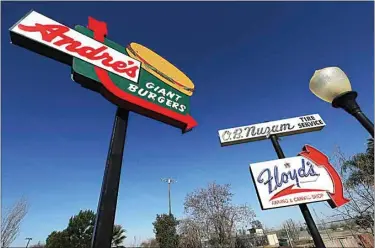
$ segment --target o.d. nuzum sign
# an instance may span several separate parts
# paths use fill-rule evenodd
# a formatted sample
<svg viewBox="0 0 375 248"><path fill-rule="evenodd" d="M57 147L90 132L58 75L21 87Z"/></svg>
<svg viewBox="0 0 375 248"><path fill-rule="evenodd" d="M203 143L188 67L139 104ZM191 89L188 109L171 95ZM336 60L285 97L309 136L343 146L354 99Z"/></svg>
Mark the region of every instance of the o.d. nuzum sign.
<svg viewBox="0 0 375 248"><path fill-rule="evenodd" d="M321 130L326 125L318 113L317 114L309 115L286 119L256 124L245 126L219 130L219 136L221 145L224 146L237 144L265 139L271 135L283 136L296 134L300 133L316 131Z"/></svg>

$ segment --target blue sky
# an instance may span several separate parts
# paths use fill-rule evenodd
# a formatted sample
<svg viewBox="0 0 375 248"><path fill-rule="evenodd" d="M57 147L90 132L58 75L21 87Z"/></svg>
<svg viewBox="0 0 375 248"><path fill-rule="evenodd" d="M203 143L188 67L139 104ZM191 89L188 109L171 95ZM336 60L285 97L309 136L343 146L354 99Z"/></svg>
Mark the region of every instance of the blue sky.
<svg viewBox="0 0 375 248"><path fill-rule="evenodd" d="M116 222L128 230L128 243L153 236L152 225L156 214L167 212L167 185L159 180L163 177L174 177L178 182L172 186L172 209L177 217L183 217L183 201L186 194L213 181L220 183L230 183L235 194L234 203L250 203L260 220L270 227L279 225L288 215L297 220L303 220L297 207L261 211L248 170L249 163L277 159L270 141L263 141L221 148L217 136L219 129L315 113L319 113L328 125L320 132L299 135L283 138L282 146L287 157L296 155L305 143L310 143L329 155L338 144L348 156L364 150L368 134L352 117L315 97L308 89L309 80L315 70L328 66L340 66L351 79L353 88L359 92L358 100L364 112L373 120L374 16L373 2L232 2L183 2L165 2L161 3L131 2L86 3L70 2L59 3L45 2L32 3L2 2L1 60L2 65L2 203L4 208L22 196L27 197L31 205L19 236L13 246L25 245L24 237L33 237L33 241L44 241L50 232L65 228L69 218L81 209L96 210L114 115L116 108L99 95L84 89L70 79L70 67L10 44L8 28L32 9L71 27L77 24L86 25L88 16L107 22L110 39L125 45L135 41L153 49L187 73L195 83L196 91L191 100L192 114L199 123L195 130L184 135L177 129L132 113L129 122L117 211ZM329 214L327 207L320 203L311 205L318 211Z"/></svg>

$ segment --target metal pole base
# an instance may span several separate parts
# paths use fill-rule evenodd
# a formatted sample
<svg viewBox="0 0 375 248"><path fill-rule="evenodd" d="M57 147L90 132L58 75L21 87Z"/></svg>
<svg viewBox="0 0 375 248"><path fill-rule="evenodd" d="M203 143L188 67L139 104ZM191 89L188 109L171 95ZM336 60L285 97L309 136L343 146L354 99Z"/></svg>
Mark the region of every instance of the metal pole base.
<svg viewBox="0 0 375 248"><path fill-rule="evenodd" d="M126 134L128 121L129 111L124 109L118 108L116 114L107 159L98 207L97 212L95 225L92 240L91 248L110 248L111 246L114 222L115 218L120 178Z"/></svg>

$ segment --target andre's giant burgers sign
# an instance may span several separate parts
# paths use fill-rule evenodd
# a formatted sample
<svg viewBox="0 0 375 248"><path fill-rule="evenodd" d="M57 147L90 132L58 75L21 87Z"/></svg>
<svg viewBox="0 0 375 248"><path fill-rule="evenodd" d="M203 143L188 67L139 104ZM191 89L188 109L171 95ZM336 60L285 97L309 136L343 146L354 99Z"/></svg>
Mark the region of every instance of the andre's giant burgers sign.
<svg viewBox="0 0 375 248"><path fill-rule="evenodd" d="M122 161L127 128L128 116L130 111L158 120L187 132L197 125L196 121L190 116L190 99L194 91L194 84L185 74L155 52L137 43L132 43L125 47L112 41L107 38L107 24L89 17L88 26L77 26L73 29L51 19L34 11L31 11L9 29L12 43L71 66L71 78L86 88L100 93L117 107L105 169L92 240L92 248L110 247L115 216L121 173Z"/></svg>
<svg viewBox="0 0 375 248"><path fill-rule="evenodd" d="M92 90L99 92L106 98L118 106L163 122L181 129L184 133L198 124L190 115L190 98L194 91L194 84L186 75L169 62L151 50L137 43L132 43L124 47L106 38L107 32L106 24L89 17L88 28L79 25L72 29L32 10L10 29L12 43L23 47L71 66L73 80Z"/></svg>

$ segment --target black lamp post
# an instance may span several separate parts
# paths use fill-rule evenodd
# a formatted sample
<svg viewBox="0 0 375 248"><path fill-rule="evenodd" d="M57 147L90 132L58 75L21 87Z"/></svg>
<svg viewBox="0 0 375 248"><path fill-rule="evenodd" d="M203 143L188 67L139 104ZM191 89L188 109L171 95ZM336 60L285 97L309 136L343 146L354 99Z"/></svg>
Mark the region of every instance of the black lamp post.
<svg viewBox="0 0 375 248"><path fill-rule="evenodd" d="M315 71L315 72L310 81L310 90L318 97L325 101L332 103L332 106L336 108L341 108L356 118L369 133L374 138L374 125L366 116L361 110L356 100L358 93L352 90L351 85L349 80L345 73L341 69L337 67L328 67L323 69Z"/></svg>

